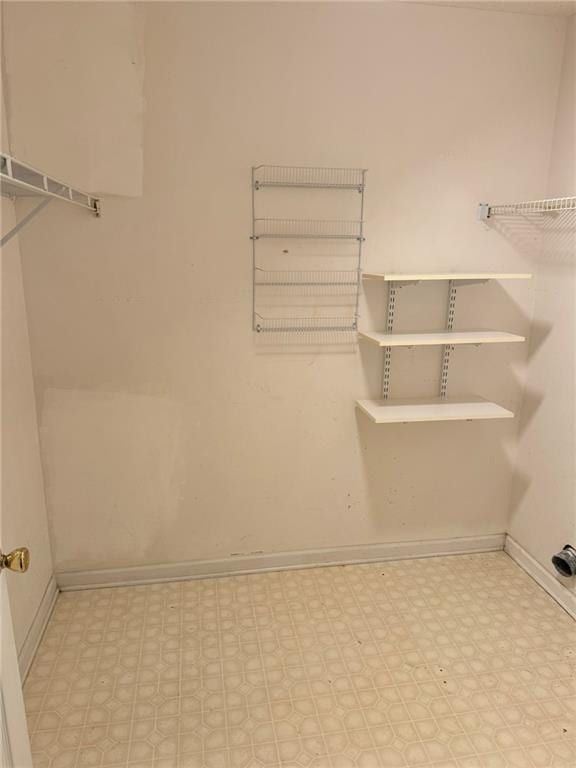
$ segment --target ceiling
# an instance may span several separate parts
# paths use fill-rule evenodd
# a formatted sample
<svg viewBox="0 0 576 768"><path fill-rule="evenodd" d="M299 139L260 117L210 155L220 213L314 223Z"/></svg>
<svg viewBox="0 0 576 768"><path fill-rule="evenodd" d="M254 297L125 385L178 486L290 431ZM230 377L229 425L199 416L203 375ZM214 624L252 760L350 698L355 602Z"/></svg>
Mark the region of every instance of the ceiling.
<svg viewBox="0 0 576 768"><path fill-rule="evenodd" d="M557 16L569 16L576 13L576 0L558 0L508 1L488 0L484 2L475 0L455 0L451 1L437 0L429 0L428 4L464 8L534 15Z"/></svg>

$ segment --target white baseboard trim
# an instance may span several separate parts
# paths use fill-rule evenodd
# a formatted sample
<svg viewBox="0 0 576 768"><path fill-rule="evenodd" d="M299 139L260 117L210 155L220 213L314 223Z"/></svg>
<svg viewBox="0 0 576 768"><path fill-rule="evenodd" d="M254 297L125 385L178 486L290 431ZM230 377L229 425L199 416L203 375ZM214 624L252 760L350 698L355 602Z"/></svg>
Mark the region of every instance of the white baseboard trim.
<svg viewBox="0 0 576 768"><path fill-rule="evenodd" d="M18 660L21 678L24 683L35 655L55 605L59 590L54 576L52 575L49 580L35 615L19 653Z"/></svg>
<svg viewBox="0 0 576 768"><path fill-rule="evenodd" d="M69 571L56 573L56 578L59 589L65 591L102 587L125 586L170 581L183 580L325 566L419 558L448 555L477 553L504 550L505 533L499 533L472 537L346 546L333 548L275 553L232 556L224 559L204 560L86 571Z"/></svg>
<svg viewBox="0 0 576 768"><path fill-rule="evenodd" d="M562 580L551 573L537 561L511 536L507 534L505 544L505 552L571 615L576 619L576 592L567 589L563 582L570 584L572 580Z"/></svg>

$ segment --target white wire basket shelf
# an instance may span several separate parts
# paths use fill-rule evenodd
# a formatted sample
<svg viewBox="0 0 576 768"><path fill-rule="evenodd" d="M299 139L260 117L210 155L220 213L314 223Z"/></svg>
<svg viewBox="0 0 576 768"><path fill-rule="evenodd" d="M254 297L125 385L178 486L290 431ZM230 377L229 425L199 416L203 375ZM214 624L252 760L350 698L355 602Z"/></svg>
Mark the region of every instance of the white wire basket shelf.
<svg viewBox="0 0 576 768"><path fill-rule="evenodd" d="M478 208L478 219L483 221L496 216L506 217L506 216L529 215L551 214L569 211L576 211L576 197L563 197L521 202L508 204L491 205L486 203L481 203Z"/></svg>
<svg viewBox="0 0 576 768"><path fill-rule="evenodd" d="M255 316L255 330L259 333L312 333L335 332L347 332L351 333L357 331L357 324L354 317L264 317L256 313Z"/></svg>
<svg viewBox="0 0 576 768"><path fill-rule="evenodd" d="M294 219L260 218L255 218L253 239L272 238L335 239L362 241L362 220L316 220Z"/></svg>
<svg viewBox="0 0 576 768"><path fill-rule="evenodd" d="M278 270L266 270L256 267L256 274L255 285L259 287L273 286L280 287L311 287L342 288L351 287L356 290L359 280L359 276L357 270L312 270L300 271Z"/></svg>
<svg viewBox="0 0 576 768"><path fill-rule="evenodd" d="M257 190L263 187L290 187L336 189L349 189L363 191L365 182L366 169L349 168L297 167L262 165L254 168L254 188Z"/></svg>

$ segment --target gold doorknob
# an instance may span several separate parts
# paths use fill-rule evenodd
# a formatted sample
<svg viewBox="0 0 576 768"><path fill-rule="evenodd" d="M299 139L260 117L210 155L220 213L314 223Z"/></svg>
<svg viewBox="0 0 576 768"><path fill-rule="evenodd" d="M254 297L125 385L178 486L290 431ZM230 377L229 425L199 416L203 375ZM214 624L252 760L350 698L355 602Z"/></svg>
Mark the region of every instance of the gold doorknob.
<svg viewBox="0 0 576 768"><path fill-rule="evenodd" d="M12 550L10 553L4 554L0 552L0 570L5 568L15 572L22 573L28 571L30 560L30 554L28 548L23 547Z"/></svg>

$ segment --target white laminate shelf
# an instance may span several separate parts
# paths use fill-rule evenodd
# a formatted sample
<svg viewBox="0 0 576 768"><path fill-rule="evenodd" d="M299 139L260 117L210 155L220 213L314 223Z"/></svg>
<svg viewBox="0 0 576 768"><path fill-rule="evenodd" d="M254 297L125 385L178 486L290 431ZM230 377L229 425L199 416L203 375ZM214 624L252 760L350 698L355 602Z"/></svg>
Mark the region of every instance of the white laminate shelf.
<svg viewBox="0 0 576 768"><path fill-rule="evenodd" d="M409 282L448 281L480 281L514 279L530 279L533 275L529 273L503 273L485 272L463 273L397 273L363 272L363 279L370 280L377 280L385 282Z"/></svg>
<svg viewBox="0 0 576 768"><path fill-rule="evenodd" d="M355 405L376 424L383 424L417 422L491 420L513 418L514 414L510 411L495 403L487 401L481 398L470 397L465 399L439 399L371 400L357 400Z"/></svg>
<svg viewBox="0 0 576 768"><path fill-rule="evenodd" d="M388 333L376 331L360 331L358 336L380 347L403 347L426 346L455 345L477 345L491 343L518 343L526 341L523 336L501 331L482 330L470 331L446 331L432 332Z"/></svg>

